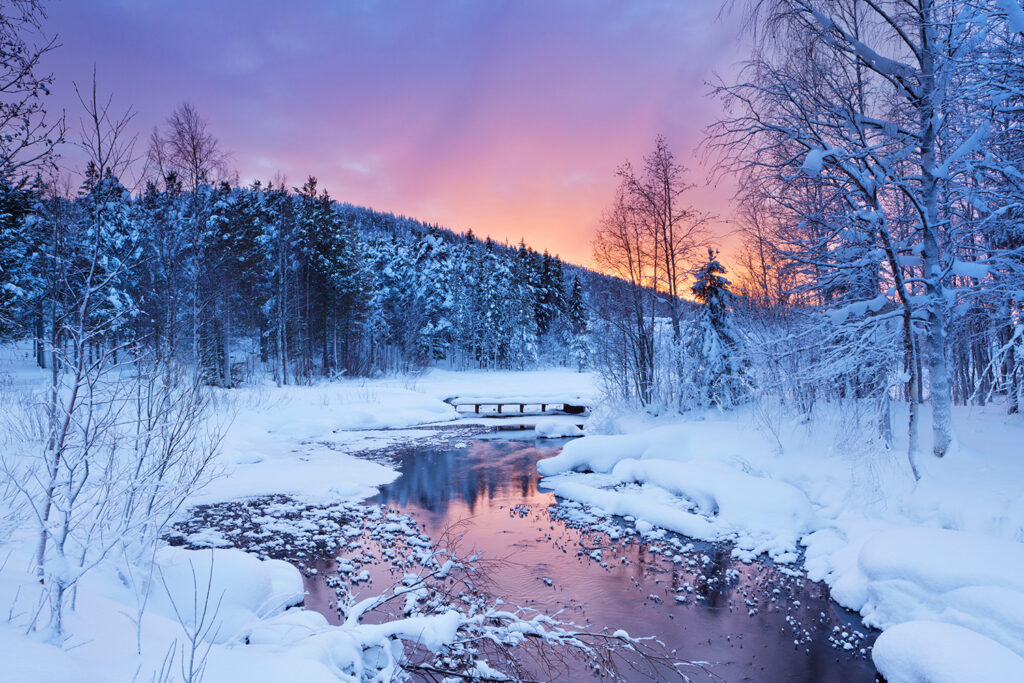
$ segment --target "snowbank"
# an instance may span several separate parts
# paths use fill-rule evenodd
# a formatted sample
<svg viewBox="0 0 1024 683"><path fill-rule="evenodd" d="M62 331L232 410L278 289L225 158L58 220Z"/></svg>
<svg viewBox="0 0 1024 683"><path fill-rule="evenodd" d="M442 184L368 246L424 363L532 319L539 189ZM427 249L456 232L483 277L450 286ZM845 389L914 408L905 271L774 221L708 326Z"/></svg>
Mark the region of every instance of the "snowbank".
<svg viewBox="0 0 1024 683"><path fill-rule="evenodd" d="M294 606L303 599L303 582L296 567L279 560L262 561L235 548L195 551L166 547L157 554L152 573L145 566L128 568L107 562L80 584L76 609L67 616L70 638L65 648L36 641L11 624L0 624L0 655L4 662L0 679L38 683L112 683L133 680L156 680L169 652L174 654L171 670L177 676L194 654L196 666L205 666L202 679L211 683L243 680L249 683L278 683L296 680L311 683L335 683L340 680L393 680L405 641L435 650L454 641L463 618L456 612L402 619L382 624L330 625L323 615ZM0 599L18 616L35 606L40 586L27 571L19 585L12 585L10 573L0 583ZM138 604L146 605L139 621Z"/></svg>
<svg viewBox="0 0 1024 683"><path fill-rule="evenodd" d="M765 551L779 561L793 561L800 537L815 527L815 518L810 501L802 491L788 483L746 473L725 463L712 461L694 462L698 449L683 427L650 431L636 437L629 435L590 437L568 444L558 456L538 462L538 472L545 477L541 485L559 496L598 506L611 513L635 518L695 538L708 541L731 540L736 544L736 555L749 559ZM570 475L574 471L593 473L588 475Z"/></svg>
<svg viewBox="0 0 1024 683"><path fill-rule="evenodd" d="M610 472L615 465L622 460L643 457L644 453L657 438L652 433L641 433L636 435L595 435L567 444L559 454L551 458L539 461L537 465L538 472L541 476L546 477L572 471Z"/></svg>
<svg viewBox="0 0 1024 683"><path fill-rule="evenodd" d="M869 540L860 551L859 564L865 583L864 603L860 609L867 623L884 629L902 622L916 620L937 620L973 629L1024 657L1024 544L990 538L959 531L936 529L906 528L883 532Z"/></svg>
<svg viewBox="0 0 1024 683"><path fill-rule="evenodd" d="M931 669L922 641L945 634L951 638L966 629L980 652L989 653L993 672L1013 672L998 680L1021 680L1019 658L1024 656L1024 478L1024 463L1018 448L1024 440L1024 421L993 406L955 411L959 448L942 459L926 458L921 462L923 477L916 486L905 459L905 442L888 451L842 430L849 424L840 407L810 422L742 412L649 424L626 416L607 423L627 433L588 436L568 444L558 456L537 463L543 486L562 497L600 508L606 513L635 518L638 525L660 527L702 540L733 540L743 560L765 551L780 561L796 561L801 544L809 579L827 581L834 600L861 613L868 624L884 629L876 659L891 680L986 680L988 669L975 668L970 646L949 646ZM932 625L904 628L906 623Z"/></svg>
<svg viewBox="0 0 1024 683"><path fill-rule="evenodd" d="M878 637L872 651L872 658L879 671L889 683L973 683L980 680L989 683L1018 683L1024 680L1024 659L1003 646L968 629L945 623L929 621L912 621L900 624L887 630Z"/></svg>
<svg viewBox="0 0 1024 683"><path fill-rule="evenodd" d="M507 396L576 397L584 401L597 394L594 375L560 368L524 372L504 371L457 372L434 369L420 375L347 380L310 386L244 387L221 393L226 408L232 415L218 463L224 475L202 492L194 502L211 502L273 494L297 494L306 499L354 500L374 495L376 487L391 482L398 475L394 470L352 455L356 452L388 447L431 434L411 427L449 423L461 417L444 399L456 395L481 396L494 393L508 401Z"/></svg>
<svg viewBox="0 0 1024 683"><path fill-rule="evenodd" d="M223 441L219 463L224 474L204 491L197 501L208 502L270 494L297 494L307 498L353 499L373 496L376 487L391 481L398 475L393 469L353 456L351 452L395 444L425 433L400 429L413 425L450 421L458 416L453 407L432 396L405 389L349 381L306 387L240 389L223 393L234 415Z"/></svg>
<svg viewBox="0 0 1024 683"><path fill-rule="evenodd" d="M594 375L561 368L531 371L482 371L454 372L435 368L420 375L347 380L310 386L244 387L221 393L226 407L233 415L218 462L223 475L208 487L193 502L211 502L274 494L300 495L305 499L349 500L370 497L376 488L397 478L396 471L352 454L404 443L431 433L410 427L451 423L461 415L443 399L457 395L477 396L496 394L506 400L506 396L591 397L597 395ZM572 436L564 431L556 436Z"/></svg>
<svg viewBox="0 0 1024 683"><path fill-rule="evenodd" d="M549 419L545 420L538 420L535 426L536 438L546 438L551 439L573 437L579 437L583 435L583 431L574 423L562 420Z"/></svg>

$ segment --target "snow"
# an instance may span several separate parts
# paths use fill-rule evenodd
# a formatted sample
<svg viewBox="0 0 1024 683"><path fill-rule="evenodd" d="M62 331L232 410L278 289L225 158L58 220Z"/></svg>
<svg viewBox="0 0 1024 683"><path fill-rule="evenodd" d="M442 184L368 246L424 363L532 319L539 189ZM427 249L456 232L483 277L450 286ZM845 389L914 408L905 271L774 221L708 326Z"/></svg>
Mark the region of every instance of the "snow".
<svg viewBox="0 0 1024 683"><path fill-rule="evenodd" d="M862 613L867 624L884 628L907 621L923 619L940 620L977 630L1016 652L1024 653L1024 550L1024 544L958 531L939 529L905 528L885 531L871 538L862 548L859 555L859 567L864 576L866 593Z"/></svg>
<svg viewBox="0 0 1024 683"><path fill-rule="evenodd" d="M261 560L240 550L224 549L192 551L167 546L159 551L156 558L157 589L151 591L151 608L168 619L180 619L188 628L198 628L208 631L207 641L222 644L241 641L248 636L248 627L261 618L278 614L288 607L300 604L305 596L302 577L294 566L279 560Z"/></svg>
<svg viewBox="0 0 1024 683"><path fill-rule="evenodd" d="M181 649L191 631L200 633L197 651L201 655L208 650L204 680L274 682L289 680L337 682L344 672L340 666L348 655L337 647L282 647L290 642L305 641L329 628L320 614L286 606L303 599L302 581L297 569L281 561L262 561L235 549L195 551L167 547L158 553L154 574L124 574L104 565L81 583L76 609L68 615L71 639L61 648L35 641L11 625L0 625L0 656L4 661L4 680L30 681L93 682L150 680L160 668L169 647L175 652L174 671L178 673L181 659L192 651ZM16 585L7 574L0 583L0 599L16 613L33 605L34 591L31 581ZM136 628L138 603L147 599L138 634ZM130 586L133 579L145 584Z"/></svg>
<svg viewBox="0 0 1024 683"><path fill-rule="evenodd" d="M998 407L956 410L959 446L944 459L922 461L923 479L915 486L898 442L893 451L849 439L843 407L823 408L815 419L783 419L768 411L749 410L657 419L595 404L585 437L568 442L560 454L537 464L545 486L556 494L631 519L639 533L653 536L666 529L704 540L733 542L736 555L749 562L764 552L782 564L803 557L810 578L827 581L835 599L884 631L872 656L888 680L1019 680L1024 652L1024 512L1024 461L1018 456L1024 421L1000 414ZM148 679L158 670L170 644L182 645L189 628L199 628L209 649L206 680L333 681L370 671L398 657L396 637L436 648L453 639L459 616L451 613L378 625L330 626L321 615L301 609L302 583L296 567L228 548L225 535L207 531L188 540L211 550L159 549L151 574L114 558L100 565L80 583L76 608L68 617L69 640L62 649L27 638L22 629L0 624L0 651L14 680L41 681ZM524 372L456 372L433 370L418 376L343 381L306 387L249 387L218 393L218 419L229 425L217 465L223 474L189 503L220 501L280 493L342 501L359 500L396 476L394 469L356 456L360 452L416 442L435 433L426 425L467 423L443 399L461 395L595 396L595 376L563 370ZM13 615L30 614L40 588L31 573L31 543L28 537L7 540L0 578L0 604ZM536 437L579 435L573 417L537 420ZM44 375L16 370L7 373L9 389L29 388ZM137 632L138 605L144 596L146 607Z"/></svg>
<svg viewBox="0 0 1024 683"><path fill-rule="evenodd" d="M833 324L839 324L843 322L852 314L855 318L863 316L869 309L873 314L879 312L889 301L888 297L884 295L880 295L868 300L858 301L848 305L837 308L827 310L826 314ZM967 265L977 265L975 264L964 264Z"/></svg>
<svg viewBox="0 0 1024 683"><path fill-rule="evenodd" d="M891 683L964 683L972 681L984 681L988 683L1015 683L1024 680L1024 659L1005 647L968 629L946 623L930 621L911 621L902 623L883 632L874 644L872 658L880 673Z"/></svg>
<svg viewBox="0 0 1024 683"><path fill-rule="evenodd" d="M31 529L0 539L0 606L9 619L0 625L1 678L29 682L96 682L156 679L170 652L172 679L180 674L181 661L190 656L189 635L198 633L196 653L205 667L203 680L260 683L300 680L313 683L392 677L405 640L433 650L455 639L461 616L456 611L382 624L329 625L321 614L302 609L303 583L298 568L284 561L263 559L229 546L227 535L209 529L187 539L205 550L159 547L151 561L136 563L118 555L107 558L78 582L74 609L67 609L65 629L69 639L59 647L26 634L26 625L39 606L41 587L33 572ZM290 493L306 501L357 501L374 494L377 487L394 479L398 473L390 467L357 456L362 453L436 438L437 431L424 425L466 424L444 398L461 393L475 396L507 388L510 392L591 396L596 395L594 375L558 369L526 372L457 372L434 370L418 375L281 387L259 384L215 392L211 427L225 432L214 466L220 476L186 502L190 505ZM45 373L33 367L26 351L0 345L0 386L7 395L38 391L48 381ZM562 418L551 418L559 431L568 431ZM429 541L413 535L411 543L430 545Z"/></svg>
<svg viewBox="0 0 1024 683"><path fill-rule="evenodd" d="M577 394L556 393L538 394L504 394L460 395L449 398L447 402L454 405L491 404L500 404L545 405L553 407L563 404L580 405L593 405L596 399L592 396L584 396Z"/></svg>
<svg viewBox="0 0 1024 683"><path fill-rule="evenodd" d="M373 381L374 386L402 386L441 399L470 396L492 397L507 400L505 396L520 397L569 397L591 399L600 395L598 378L596 374L563 368L521 371L482 370L456 371L434 368L417 376L389 378Z"/></svg>
<svg viewBox="0 0 1024 683"><path fill-rule="evenodd" d="M26 636L23 630L8 623L0 623L0 655L3 659L3 678L9 681L31 681L35 683L75 683L88 681L90 676L81 674L73 653L35 640Z"/></svg>
<svg viewBox="0 0 1024 683"><path fill-rule="evenodd" d="M578 437L583 435L583 431L575 424L566 420L548 419L538 420L535 426L535 433L538 438L547 438L552 439L570 437Z"/></svg>
<svg viewBox="0 0 1024 683"><path fill-rule="evenodd" d="M449 421L457 417L454 409L436 398L405 389L373 386L355 382L342 382L317 386L269 388L223 392L234 414L222 444L219 462L223 474L204 491L200 501L215 501L279 493L336 499L361 498L374 494L375 487L392 481L397 474L394 470L353 456L348 451L383 447L426 434L421 431L395 429L424 423ZM389 432L366 432L391 427Z"/></svg>
<svg viewBox="0 0 1024 683"><path fill-rule="evenodd" d="M589 503L623 516L627 515L705 541L733 540L740 554L749 557L768 551L776 559L791 557L801 537L813 528L814 515L809 501L802 491L787 483L748 474L717 462L691 462L699 454L686 447L686 439L675 439L686 430L670 429L657 432L664 441L646 442L644 450L615 448L630 439L625 437L588 438L567 445L561 454L538 464L538 472L546 477L542 484L559 496ZM578 468L598 473L582 477L565 474ZM639 486L621 489L631 483Z"/></svg>
<svg viewBox="0 0 1024 683"><path fill-rule="evenodd" d="M221 392L232 415L218 462L222 474L197 497L195 502L211 502L273 494L301 494L304 498L338 500L364 498L375 494L375 488L397 478L397 471L355 456L351 452L379 449L428 436L434 432L409 427L454 423L461 415L444 399L458 395L485 395L500 386L512 395L591 397L597 394L595 375L561 368L531 371L451 371L435 368L418 375L346 380L312 386L256 387ZM457 424L473 424L479 421L466 417Z"/></svg>
<svg viewBox="0 0 1024 683"><path fill-rule="evenodd" d="M588 436L567 444L560 454L537 463L543 486L562 498L597 507L599 512L634 518L638 530L666 529L704 540L729 540L735 544L734 554L748 562L764 552L781 562L798 560L801 547L809 579L826 581L836 602L862 614L867 623L884 630L882 655L894 667L892 680L983 680L975 673L958 679L952 666L947 678L914 677L915 666L925 666L923 656L914 658L911 636L884 636L902 624L925 621L952 629L966 629L991 652L997 671L1020 671L1009 664L1024 653L1024 490L1024 461L1019 456L1019 445L1024 439L1024 419L1004 415L1000 406L954 409L959 445L943 459L924 459L921 480L916 486L906 461L905 441L899 439L891 451L858 435L842 406L816 408L816 418L784 419L764 409L660 419L598 416L588 424ZM598 425L616 434L592 435ZM925 412L922 434L929 434L929 415ZM971 651L949 647L950 657Z"/></svg>
<svg viewBox="0 0 1024 683"><path fill-rule="evenodd" d="M989 274L990 270L988 265L983 263L959 260L955 260L952 265L952 272L957 275L979 279L983 279Z"/></svg>
<svg viewBox="0 0 1024 683"><path fill-rule="evenodd" d="M1024 34L1024 10L1017 0L997 0L997 3L1006 14L1006 19L1008 24L1013 31Z"/></svg>
<svg viewBox="0 0 1024 683"><path fill-rule="evenodd" d="M802 169L807 175L816 176L820 174L822 170L824 160L827 155L826 149L818 148L811 148L808 152L802 165Z"/></svg>

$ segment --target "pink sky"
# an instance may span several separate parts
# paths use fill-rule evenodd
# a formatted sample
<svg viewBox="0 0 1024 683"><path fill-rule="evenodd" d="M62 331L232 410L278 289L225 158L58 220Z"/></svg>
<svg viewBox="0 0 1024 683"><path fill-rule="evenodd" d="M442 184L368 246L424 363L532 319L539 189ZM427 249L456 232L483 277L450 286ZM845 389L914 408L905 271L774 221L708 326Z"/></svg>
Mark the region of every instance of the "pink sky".
<svg viewBox="0 0 1024 683"><path fill-rule="evenodd" d="M95 62L101 90L114 93L115 104L134 106L142 138L181 102L190 101L210 123L244 182L283 174L293 186L313 174L338 199L512 242L521 239L575 262L589 263L591 235L603 209L614 196L616 166L645 154L660 131L693 171L695 205L727 217L730 189L705 186L704 172L691 157L706 125L718 116L718 105L705 95L715 72L728 72L740 56L735 17L719 21L717 0L631 2L603 0L537 1L419 1L297 2L100 0L51 3L49 25L64 45L48 62L57 79L53 99L76 118L71 82L88 83ZM715 228L723 237L729 228L723 222Z"/></svg>

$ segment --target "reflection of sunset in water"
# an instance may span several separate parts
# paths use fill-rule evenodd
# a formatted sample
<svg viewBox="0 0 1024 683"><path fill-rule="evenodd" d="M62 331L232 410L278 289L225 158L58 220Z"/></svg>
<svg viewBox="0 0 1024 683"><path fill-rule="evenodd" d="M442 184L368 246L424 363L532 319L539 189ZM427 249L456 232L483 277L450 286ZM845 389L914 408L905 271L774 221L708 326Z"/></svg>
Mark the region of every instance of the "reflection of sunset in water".
<svg viewBox="0 0 1024 683"><path fill-rule="evenodd" d="M634 635L655 635L683 659L710 661L712 671L726 680L789 681L874 681L874 670L863 658L834 648L826 641L836 625L843 631L860 625L830 602L821 585L794 578L761 563L747 565L731 559L729 547L677 542L690 548L682 554L665 541L625 543L602 534L574 529L548 514L555 496L539 489L535 462L558 453L559 443L474 440L464 448L411 450L398 454L397 465L403 474L369 502L384 503L414 517L434 540L453 526L461 536L459 551L463 557L479 551L489 564L490 591L510 604L527 605L552 614L562 609L562 617L597 630L622 628ZM371 585L358 588L364 596L383 589L396 579L383 567L374 568ZM332 595L314 580L307 605L318 608ZM711 679L698 670L694 680ZM319 568L331 572L331 562Z"/></svg>

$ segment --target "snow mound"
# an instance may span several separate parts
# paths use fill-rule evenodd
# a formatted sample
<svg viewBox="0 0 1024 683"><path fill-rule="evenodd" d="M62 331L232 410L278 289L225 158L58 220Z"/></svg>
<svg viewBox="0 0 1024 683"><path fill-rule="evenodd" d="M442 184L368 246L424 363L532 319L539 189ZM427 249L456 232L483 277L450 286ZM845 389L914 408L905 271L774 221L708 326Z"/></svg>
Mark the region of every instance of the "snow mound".
<svg viewBox="0 0 1024 683"><path fill-rule="evenodd" d="M647 449L651 441L650 435L642 433L637 435L599 435L589 436L585 439L567 444L558 455L538 462L537 469L539 474L546 477L572 471L610 472L619 461L630 458L640 458Z"/></svg>
<svg viewBox="0 0 1024 683"><path fill-rule="evenodd" d="M800 538L814 527L815 515L805 494L790 484L748 474L721 464L648 459L619 459L608 474L567 474L546 478L542 485L561 497L596 506L612 514L634 517L662 528L705 541L731 540L736 543L736 555L747 562L764 551L780 561L792 561ZM596 456L588 464L594 472L606 467L612 458L606 446L617 441L609 436L590 451ZM559 470L558 457L537 464L541 473ZM560 466L574 463L583 464L573 452Z"/></svg>
<svg viewBox="0 0 1024 683"><path fill-rule="evenodd" d="M972 631L955 625L931 621L910 621L889 628L880 635L873 646L872 658L879 671L889 683L972 683L983 680L989 683L1011 683L1024 681L1024 659L1002 645Z"/></svg>
<svg viewBox="0 0 1024 683"><path fill-rule="evenodd" d="M632 481L643 484L656 485L675 495L693 502L700 514L712 518L721 531L743 537L776 537L775 546L783 548L793 548L801 536L813 527L814 517L810 502L800 490L789 484L744 473L726 466L710 463L682 463L658 460L629 460L618 463L611 475L622 482Z"/></svg>
<svg viewBox="0 0 1024 683"><path fill-rule="evenodd" d="M987 537L972 533L940 529L905 528L882 532L865 543L860 552L858 562L865 581L865 602L861 611L867 624L884 628L910 620L936 620L958 625L984 635L1024 657L1024 557L1024 544Z"/></svg>
<svg viewBox="0 0 1024 683"><path fill-rule="evenodd" d="M281 612L287 607L301 603L305 597L301 574L292 564L278 560L261 560L238 549L216 549L196 551L167 546L156 557L158 572L151 598L158 612L168 618L178 620L190 628L198 628L208 642L220 644L239 641L247 636L250 628L261 619Z"/></svg>
<svg viewBox="0 0 1024 683"><path fill-rule="evenodd" d="M535 430L537 438L555 438L578 437L583 436L583 432L577 425L563 421L551 419L552 420L539 420L535 426Z"/></svg>

